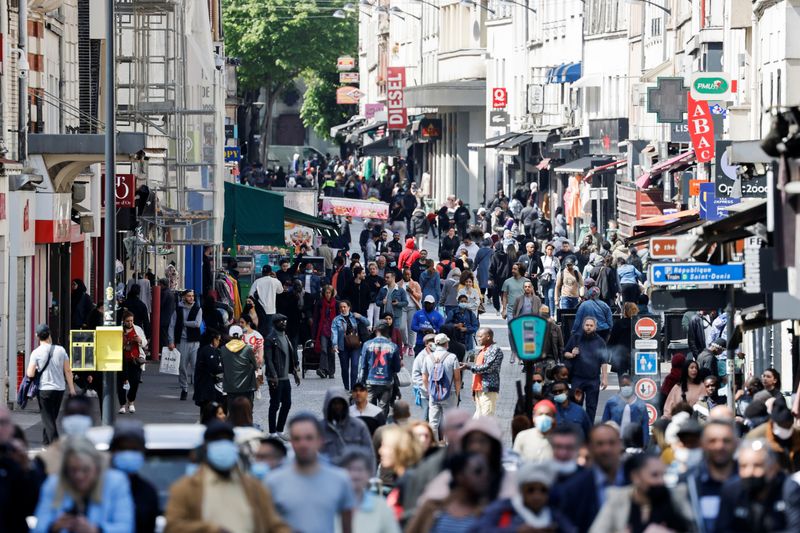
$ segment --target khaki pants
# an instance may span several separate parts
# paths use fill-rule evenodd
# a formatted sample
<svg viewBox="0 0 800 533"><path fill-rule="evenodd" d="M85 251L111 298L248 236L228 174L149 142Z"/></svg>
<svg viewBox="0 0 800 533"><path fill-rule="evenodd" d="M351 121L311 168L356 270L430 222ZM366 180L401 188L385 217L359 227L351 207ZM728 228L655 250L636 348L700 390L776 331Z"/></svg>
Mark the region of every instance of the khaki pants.
<svg viewBox="0 0 800 533"><path fill-rule="evenodd" d="M494 416L496 412L496 408L498 393L496 392L477 392L474 397L476 409L473 418L485 417L490 416Z"/></svg>

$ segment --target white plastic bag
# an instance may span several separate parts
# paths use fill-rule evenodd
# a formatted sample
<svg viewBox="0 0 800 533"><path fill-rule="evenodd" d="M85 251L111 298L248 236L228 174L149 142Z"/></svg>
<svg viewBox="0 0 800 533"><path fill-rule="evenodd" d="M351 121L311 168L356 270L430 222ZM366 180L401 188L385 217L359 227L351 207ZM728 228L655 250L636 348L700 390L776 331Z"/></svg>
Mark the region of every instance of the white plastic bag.
<svg viewBox="0 0 800 533"><path fill-rule="evenodd" d="M162 349L159 365L159 372L161 373L173 375L179 375L180 363L180 352L176 349L170 350L167 346Z"/></svg>
<svg viewBox="0 0 800 533"><path fill-rule="evenodd" d="M403 366L397 374L398 387L406 387L410 385L412 381L411 376L408 370Z"/></svg>

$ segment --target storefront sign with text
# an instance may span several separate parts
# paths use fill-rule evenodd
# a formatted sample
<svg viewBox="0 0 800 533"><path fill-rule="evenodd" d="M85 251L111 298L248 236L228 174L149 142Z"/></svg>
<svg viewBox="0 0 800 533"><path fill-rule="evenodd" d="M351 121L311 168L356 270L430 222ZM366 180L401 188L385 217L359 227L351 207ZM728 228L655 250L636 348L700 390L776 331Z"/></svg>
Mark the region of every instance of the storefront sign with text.
<svg viewBox="0 0 800 533"><path fill-rule="evenodd" d="M714 158L714 127L708 102L695 100L689 95L687 99L688 103L688 119L689 131L697 162L703 163L712 161Z"/></svg>
<svg viewBox="0 0 800 533"><path fill-rule="evenodd" d="M387 96L386 101L388 124L388 129L405 129L408 124L407 110L404 101L404 91L406 84L406 74L405 67L387 67Z"/></svg>

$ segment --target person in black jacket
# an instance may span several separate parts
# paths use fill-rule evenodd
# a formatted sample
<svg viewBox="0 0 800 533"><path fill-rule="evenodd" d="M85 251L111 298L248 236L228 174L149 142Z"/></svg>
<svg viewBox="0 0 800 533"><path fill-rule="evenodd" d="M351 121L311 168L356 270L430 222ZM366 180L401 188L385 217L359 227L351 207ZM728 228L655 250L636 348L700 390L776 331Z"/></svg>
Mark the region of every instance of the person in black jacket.
<svg viewBox="0 0 800 533"><path fill-rule="evenodd" d="M367 317L370 303L375 300L371 296L372 292L366 280L366 273L363 267L357 266L353 268L353 278L343 292L343 297L351 302L353 311Z"/></svg>
<svg viewBox="0 0 800 533"><path fill-rule="evenodd" d="M273 319L274 330L264 341L264 355L266 367L266 377L269 385L270 401L268 414L269 434L273 435L282 433L291 407L291 390L290 375L294 379L296 386L300 386L299 369L299 362L296 349L286 335L287 317L276 313Z"/></svg>
<svg viewBox="0 0 800 533"><path fill-rule="evenodd" d="M623 311L622 318L615 320L610 331L608 343L612 372L617 373L619 379L625 374L630 374L631 368L631 359L632 347L631 343L632 335L632 318L639 314L639 307L632 302L626 302L623 307Z"/></svg>
<svg viewBox="0 0 800 533"><path fill-rule="evenodd" d="M505 280L511 277L511 267L516 261L516 253L514 247L510 245L504 252L501 241L495 245L495 252L492 258L489 270L489 286L492 291L492 299L494 307L499 311L500 309L500 298L501 288Z"/></svg>
<svg viewBox="0 0 800 533"><path fill-rule="evenodd" d="M87 293L87 289L83 281L77 278L72 280L71 307L71 329L84 329L94 306L92 301Z"/></svg>
<svg viewBox="0 0 800 533"><path fill-rule="evenodd" d="M689 349L695 360L699 357L700 353L706 349L706 343L705 330L707 319L705 318L710 312L700 310L691 317L688 324L687 337L687 341ZM708 321L709 325L712 322Z"/></svg>
<svg viewBox="0 0 800 533"><path fill-rule="evenodd" d="M787 475L781 470L777 457L765 440L745 440L740 446L738 452L738 470L739 476L728 481L722 488L716 531L730 533L791 531L787 526L786 504L783 499L783 486Z"/></svg>
<svg viewBox="0 0 800 533"><path fill-rule="evenodd" d="M142 329L148 337L151 331L149 315L146 305L140 299L141 288L138 284L134 284L129 288L126 300L123 302L122 306L134 314L134 324L142 328Z"/></svg>
<svg viewBox="0 0 800 533"><path fill-rule="evenodd" d="M194 385L193 400L200 409L201 415L207 403L216 402L220 404L226 403L221 388L221 384L223 372L222 360L219 348L221 341L221 333L217 330L208 328L203 336L197 355L197 359L194 371Z"/></svg>
<svg viewBox="0 0 800 533"><path fill-rule="evenodd" d="M464 205L462 200L458 200L458 206L454 213L454 222L458 229L458 233L462 240L468 235L468 227L471 217L468 209Z"/></svg>
<svg viewBox="0 0 800 533"><path fill-rule="evenodd" d="M111 454L111 463L114 468L126 474L130 483L130 489L134 507L135 526L134 531L138 533L149 533L155 530L156 519L161 513L158 493L155 487L138 474L145 463L145 439L144 428L141 422L136 420L126 420L116 424L109 448Z"/></svg>
<svg viewBox="0 0 800 533"><path fill-rule="evenodd" d="M0 531L7 532L29 532L25 517L33 515L38 501L40 487L45 477L43 470L37 467L36 462L29 460L24 435L12 422L11 413L4 403L0 403ZM15 436L15 432L19 432L19 438Z"/></svg>

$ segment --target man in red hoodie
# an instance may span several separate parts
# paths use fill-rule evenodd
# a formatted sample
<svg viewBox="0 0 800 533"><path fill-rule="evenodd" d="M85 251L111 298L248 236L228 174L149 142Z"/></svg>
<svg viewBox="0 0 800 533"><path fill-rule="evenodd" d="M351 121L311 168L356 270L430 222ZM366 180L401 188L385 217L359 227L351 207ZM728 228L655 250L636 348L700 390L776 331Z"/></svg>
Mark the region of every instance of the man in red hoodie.
<svg viewBox="0 0 800 533"><path fill-rule="evenodd" d="M408 238L405 243L405 247L399 256L398 263L398 267L401 271L405 268L410 268L413 263L419 258L420 254L416 247L414 238Z"/></svg>

